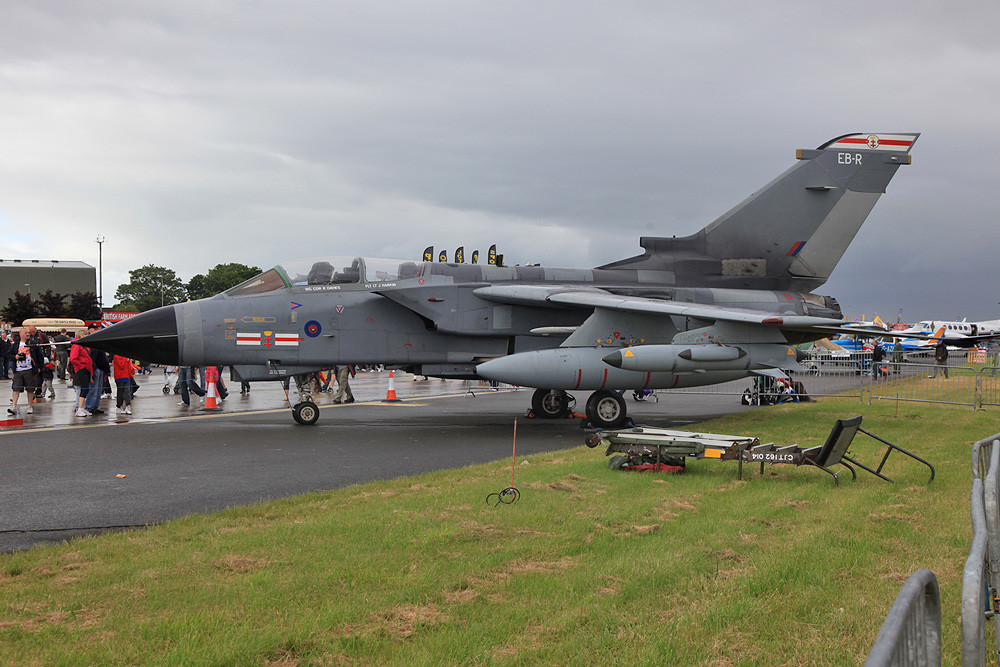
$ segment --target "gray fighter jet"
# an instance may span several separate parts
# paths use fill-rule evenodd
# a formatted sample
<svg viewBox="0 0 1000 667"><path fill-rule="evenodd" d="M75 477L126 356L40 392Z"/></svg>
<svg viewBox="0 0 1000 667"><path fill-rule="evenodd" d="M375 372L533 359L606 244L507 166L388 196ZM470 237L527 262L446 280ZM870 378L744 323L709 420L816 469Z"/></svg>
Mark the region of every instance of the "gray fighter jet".
<svg viewBox="0 0 1000 667"><path fill-rule="evenodd" d="M797 369L794 344L826 337L847 324L835 299L810 293L827 279L900 165L907 164L918 133L860 134L839 136L814 150L797 150L797 162L780 176L697 233L686 237L642 237L643 254L592 269L572 269L406 261L356 257L313 258L283 263L215 297L155 309L85 337L85 345L139 359L168 364L233 366L238 376L251 381L272 380L342 364L380 363L427 376L488 379L536 388L531 406L538 417L557 418L571 410L568 390L592 390L585 412L594 425L612 429L626 423L626 406L617 391L709 385L780 369ZM311 400L296 403L292 413L298 423L314 424L320 412Z"/></svg>

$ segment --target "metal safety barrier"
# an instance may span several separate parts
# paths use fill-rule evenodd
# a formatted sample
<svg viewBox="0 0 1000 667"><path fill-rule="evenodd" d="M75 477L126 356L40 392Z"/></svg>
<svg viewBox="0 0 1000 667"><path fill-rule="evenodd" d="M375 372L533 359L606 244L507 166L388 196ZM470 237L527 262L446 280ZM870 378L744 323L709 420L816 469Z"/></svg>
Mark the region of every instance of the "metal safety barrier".
<svg viewBox="0 0 1000 667"><path fill-rule="evenodd" d="M972 478L970 500L973 537L963 574L961 608L961 647L962 665L966 667L984 666L986 655L986 621L992 617L994 624L994 659L1000 662L1000 541L1000 433L974 443L971 456ZM936 577L929 570L921 569L913 573L904 584L885 619L866 662L865 666L906 665L938 665L942 664L940 598Z"/></svg>
<svg viewBox="0 0 1000 667"><path fill-rule="evenodd" d="M907 363L899 364L897 370L890 362L887 375L866 375L866 385L870 400L891 400L959 405L967 405L978 411L984 407L1000 405L1000 369L996 366L977 367L965 365L957 366L939 366L935 364L925 364Z"/></svg>
<svg viewBox="0 0 1000 667"><path fill-rule="evenodd" d="M866 384L870 400L880 400L889 399L902 401L977 406L979 369L969 366L939 366L934 364L902 363L898 369L890 369L889 375L867 375Z"/></svg>
<svg viewBox="0 0 1000 667"><path fill-rule="evenodd" d="M806 373L813 376L851 374L861 374L871 367L872 351L843 351L813 350L808 353L800 363Z"/></svg>
<svg viewBox="0 0 1000 667"><path fill-rule="evenodd" d="M910 575L902 587L887 615L865 663L865 667L906 666L936 666L942 663L941 617L940 594L936 577L929 569L919 569Z"/></svg>
<svg viewBox="0 0 1000 667"><path fill-rule="evenodd" d="M979 402L978 406L981 410L984 406L1000 406L1000 365L994 360L992 365L979 369Z"/></svg>
<svg viewBox="0 0 1000 667"><path fill-rule="evenodd" d="M997 593L997 585L1000 581L1000 491L1000 433L975 443L972 450L972 468L973 478L970 500L973 529L973 541L964 567L962 590L962 664L968 666L985 664L985 626L988 616L994 619L997 644L996 657L1000 660L1000 598Z"/></svg>

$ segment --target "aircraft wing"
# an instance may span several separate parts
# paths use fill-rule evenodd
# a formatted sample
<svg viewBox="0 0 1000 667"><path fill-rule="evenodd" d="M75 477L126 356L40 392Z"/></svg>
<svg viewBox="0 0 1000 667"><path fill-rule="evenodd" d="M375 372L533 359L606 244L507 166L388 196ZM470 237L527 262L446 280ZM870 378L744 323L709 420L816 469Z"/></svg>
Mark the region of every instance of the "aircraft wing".
<svg viewBox="0 0 1000 667"><path fill-rule="evenodd" d="M935 342L942 337L942 333L922 333L854 327L832 327L821 325L813 329L817 331L836 333L863 338L890 338L913 339ZM961 338L944 336L945 342L949 345L960 347L971 347L1000 338L1000 333L996 334L965 335Z"/></svg>
<svg viewBox="0 0 1000 667"><path fill-rule="evenodd" d="M845 324L846 320L791 314L673 301L644 297L616 295L598 288L582 289L578 287L560 286L523 285L519 286L491 286L474 289L474 294L482 299L498 303L541 306L597 308L628 313L637 313L687 317L695 319L777 327L783 329L802 331L836 330Z"/></svg>
<svg viewBox="0 0 1000 667"><path fill-rule="evenodd" d="M927 335L908 333L904 333L900 331L888 330L873 328L833 326L820 325L815 328L816 331L825 332L832 334L840 334L862 338L879 338L883 337L896 338L913 338L934 339L934 335Z"/></svg>

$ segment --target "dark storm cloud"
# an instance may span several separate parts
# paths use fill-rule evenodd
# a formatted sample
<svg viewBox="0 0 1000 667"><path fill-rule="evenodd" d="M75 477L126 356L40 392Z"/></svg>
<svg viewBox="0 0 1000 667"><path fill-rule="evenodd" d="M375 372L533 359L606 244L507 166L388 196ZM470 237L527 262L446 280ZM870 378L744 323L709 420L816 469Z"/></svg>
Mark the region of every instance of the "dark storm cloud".
<svg viewBox="0 0 1000 667"><path fill-rule="evenodd" d="M5 146L0 162L0 255L88 259L94 235L105 234L106 293L133 268L150 261L175 268L185 279L225 260L266 266L290 257L327 253L415 257L424 246L482 248L497 241L509 260L587 267L638 253L638 236L693 233L792 164L795 152L847 132L920 131L912 165L901 169L823 292L835 294L848 311L893 314L902 306L908 319L943 316L995 317L996 293L990 238L997 180L996 85L995 7L962 13L933 3L843 3L833 8L800 3L602 3L124 2L78 3L6 3L0 31L0 138Z"/></svg>

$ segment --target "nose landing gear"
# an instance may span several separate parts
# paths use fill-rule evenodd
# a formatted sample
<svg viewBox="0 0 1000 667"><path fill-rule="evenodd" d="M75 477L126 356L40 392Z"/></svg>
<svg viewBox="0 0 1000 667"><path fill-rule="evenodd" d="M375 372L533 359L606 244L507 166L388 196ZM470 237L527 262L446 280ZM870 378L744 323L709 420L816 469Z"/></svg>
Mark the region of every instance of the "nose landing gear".
<svg viewBox="0 0 1000 667"><path fill-rule="evenodd" d="M538 389L533 393L531 403L532 411L536 417L546 419L555 419L565 417L571 410L571 397L563 390Z"/></svg>

